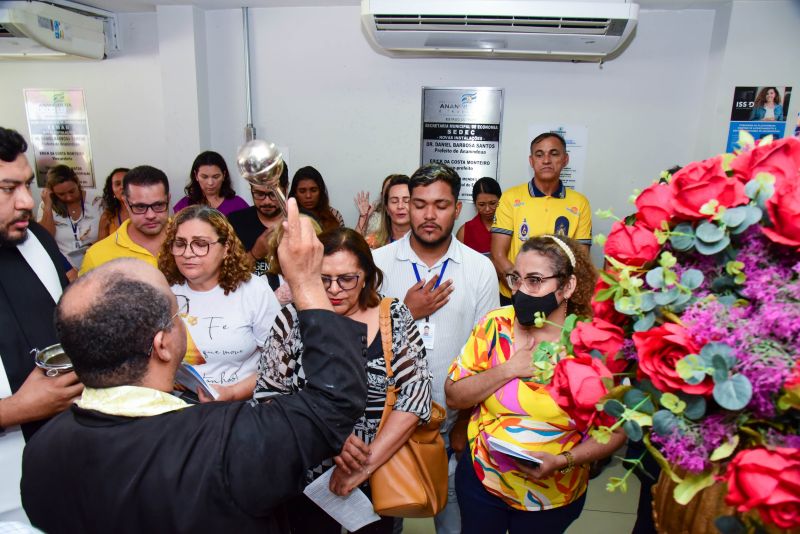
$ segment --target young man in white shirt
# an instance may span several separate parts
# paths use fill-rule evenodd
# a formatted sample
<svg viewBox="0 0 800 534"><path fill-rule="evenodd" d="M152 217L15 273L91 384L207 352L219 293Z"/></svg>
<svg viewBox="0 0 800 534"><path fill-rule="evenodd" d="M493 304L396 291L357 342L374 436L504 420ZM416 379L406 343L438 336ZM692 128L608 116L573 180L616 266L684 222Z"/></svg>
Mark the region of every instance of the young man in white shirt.
<svg viewBox="0 0 800 534"><path fill-rule="evenodd" d="M381 292L385 295L403 299L416 320L426 346L428 364L433 376L433 400L445 407L444 385L449 365L459 353L475 324L489 311L499 306L497 276L489 259L454 239L453 229L461 209L458 199L461 181L457 173L446 165L428 164L417 170L409 179L411 231L401 239L373 251L374 262L385 273ZM461 528L451 469L448 506L434 518L438 534L459 533ZM442 427L450 453L464 451L466 443L466 425L455 424L458 413L449 411L447 423ZM451 467L456 465L452 454Z"/></svg>

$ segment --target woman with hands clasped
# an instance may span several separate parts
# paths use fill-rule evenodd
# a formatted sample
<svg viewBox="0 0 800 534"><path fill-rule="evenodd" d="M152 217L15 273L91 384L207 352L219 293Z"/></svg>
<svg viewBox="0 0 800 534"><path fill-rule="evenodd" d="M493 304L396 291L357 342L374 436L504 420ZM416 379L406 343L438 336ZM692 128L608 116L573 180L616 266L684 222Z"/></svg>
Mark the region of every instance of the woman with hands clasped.
<svg viewBox="0 0 800 534"><path fill-rule="evenodd" d="M391 325L391 366L398 391L397 401L379 433L378 429L385 404L388 383L380 324L380 296L377 291L382 282L382 274L373 262L371 253L363 237L352 229L338 228L321 233L319 238L323 245L322 282L334 311L367 325L367 336L364 342L363 362L366 370L368 392L365 412L357 422L339 455L310 470L306 482L316 479L333 466L330 490L339 495L346 495L359 486L369 494L368 478L403 445L421 422L426 422L431 416L431 375L428 369L423 343L415 322L405 305L393 298L388 313ZM276 395L294 393L305 387L302 357L303 345L296 312L289 304L278 315L259 364L258 379L254 397L262 402ZM308 498L302 495L286 503L292 533L340 533L341 526ZM361 533L392 533L393 518L383 518L357 531Z"/></svg>
<svg viewBox="0 0 800 534"><path fill-rule="evenodd" d="M571 313L587 316L591 313L590 302L597 275L583 247L567 237L540 236L528 240L520 249L513 271L505 275L513 294L512 305L491 312L479 323L450 369L445 388L448 406L457 409L473 409L468 429L470 453L462 456L456 471L456 487L464 534L476 533L563 532L582 512L588 482L588 463L611 455L626 440L622 432L615 432L607 444L597 443L580 421L556 402L547 384L533 380L532 354L540 343L559 340L566 317ZM519 460L496 449L505 444L523 451L532 461Z"/></svg>

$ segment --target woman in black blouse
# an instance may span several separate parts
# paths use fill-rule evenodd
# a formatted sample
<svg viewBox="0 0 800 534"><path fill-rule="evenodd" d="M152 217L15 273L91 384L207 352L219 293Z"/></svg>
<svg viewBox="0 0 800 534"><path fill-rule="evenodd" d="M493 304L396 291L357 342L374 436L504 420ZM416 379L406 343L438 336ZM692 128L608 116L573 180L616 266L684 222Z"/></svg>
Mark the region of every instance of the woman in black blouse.
<svg viewBox="0 0 800 534"><path fill-rule="evenodd" d="M319 238L325 248L322 269L323 284L335 312L366 324L368 332L364 359L368 385L367 407L338 456L311 470L307 475L308 483L332 467L331 490L340 495L346 495L359 486L368 491L368 477L400 448L421 421L426 422L431 416L431 375L427 366L424 346L413 318L405 305L394 298L390 307L392 330L392 368L399 391L397 402L380 434L376 436L386 398L387 382L379 323L379 305L381 298L377 291L382 282L382 274L373 262L370 250L363 237L351 229L337 228L320 234ZM303 347L296 312L291 305L287 305L278 315L260 361L255 398L262 402L273 395L293 393L303 388L305 382L301 356ZM339 533L341 526L303 495L287 504L292 532ZM357 531L361 533L392 533L393 518L384 518Z"/></svg>

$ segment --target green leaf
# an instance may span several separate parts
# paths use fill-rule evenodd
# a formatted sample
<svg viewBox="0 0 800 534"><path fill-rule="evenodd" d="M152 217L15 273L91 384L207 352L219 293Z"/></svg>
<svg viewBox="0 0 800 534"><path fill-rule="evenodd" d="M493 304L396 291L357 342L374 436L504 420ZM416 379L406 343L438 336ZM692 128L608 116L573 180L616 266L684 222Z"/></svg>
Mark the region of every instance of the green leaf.
<svg viewBox="0 0 800 534"><path fill-rule="evenodd" d="M614 285L618 284L618 281L611 275L605 271L600 270L599 274L600 278L607 284L610 286L614 286Z"/></svg>
<svg viewBox="0 0 800 534"><path fill-rule="evenodd" d="M636 421L632 420L627 420L623 425L623 429L630 440L636 441L640 441L643 436L643 432L641 427Z"/></svg>
<svg viewBox="0 0 800 534"><path fill-rule="evenodd" d="M641 303L640 308L643 312L647 312L652 311L656 307L656 303L654 297L654 293L651 292L641 293Z"/></svg>
<svg viewBox="0 0 800 534"><path fill-rule="evenodd" d="M654 299L657 304L663 306L668 305L676 300L679 294L679 290L674 287L665 292L659 292L654 294Z"/></svg>
<svg viewBox="0 0 800 534"><path fill-rule="evenodd" d="M714 462L728 458L735 450L739 443L739 435L735 434L732 439L724 443L716 448L712 453L709 458L710 461Z"/></svg>
<svg viewBox="0 0 800 534"><path fill-rule="evenodd" d="M712 357L712 362L713 372L712 376L715 383L719 383L724 381L728 379L729 373L729 369L728 362L722 355L718 354L714 354Z"/></svg>
<svg viewBox="0 0 800 534"><path fill-rule="evenodd" d="M664 283L663 274L664 269L661 267L657 267L649 271L648 271L645 278L649 286L654 289L660 289L664 287Z"/></svg>
<svg viewBox="0 0 800 534"><path fill-rule="evenodd" d="M600 444L608 444L613 433L610 428L605 426L601 426L594 429L590 431L590 435Z"/></svg>
<svg viewBox="0 0 800 534"><path fill-rule="evenodd" d="M684 411L686 407L686 403L678 398L675 394L667 392L662 395L660 399L660 404L674 414L679 415Z"/></svg>
<svg viewBox="0 0 800 534"><path fill-rule="evenodd" d="M623 401L626 406L632 409L633 407L638 405L637 411L649 414L654 413L655 409L653 403L647 394L639 389L633 388L628 390L623 397Z"/></svg>
<svg viewBox="0 0 800 534"><path fill-rule="evenodd" d="M714 524L721 534L746 534L747 531L745 526L741 521L741 520L734 516L719 516L714 520Z"/></svg>
<svg viewBox="0 0 800 534"><path fill-rule="evenodd" d="M619 401L615 399L610 399L605 402L603 408L605 412L613 417L619 418L625 411L625 406Z"/></svg>
<svg viewBox="0 0 800 534"><path fill-rule="evenodd" d="M715 384L713 391L713 398L722 408L733 411L743 409L749 402L752 396L752 386L749 380L743 374L736 374L729 379Z"/></svg>
<svg viewBox="0 0 800 534"><path fill-rule="evenodd" d="M676 502L683 505L687 505L697 493L714 484L715 479L711 472L694 475L689 475L675 487L673 494Z"/></svg>
<svg viewBox="0 0 800 534"><path fill-rule="evenodd" d="M600 302L605 301L613 297L618 292L618 287L611 287L602 290L597 293L594 298L596 302Z"/></svg>
<svg viewBox="0 0 800 534"><path fill-rule="evenodd" d="M704 277L702 272L696 269L689 269L682 274L680 284L692 290L698 288L702 284Z"/></svg>
<svg viewBox="0 0 800 534"><path fill-rule="evenodd" d="M736 358L733 351L733 348L724 343L718 342L710 342L703 346L700 354L708 365L713 365L713 356L718 355L722 357L726 360L728 369L730 369L736 362Z"/></svg>
<svg viewBox="0 0 800 534"><path fill-rule="evenodd" d="M639 332L643 332L649 330L654 324L656 318L654 312L648 312L634 323L633 327L634 331Z"/></svg>
<svg viewBox="0 0 800 534"><path fill-rule="evenodd" d="M678 420L674 414L667 410L658 410L653 416L653 430L658 434L664 436L669 435L678 424Z"/></svg>
<svg viewBox="0 0 800 534"><path fill-rule="evenodd" d="M706 407L706 399L700 396L688 396L688 394L684 400L686 403L686 408L683 413L686 418L697 421L705 415Z"/></svg>
<svg viewBox="0 0 800 534"><path fill-rule="evenodd" d="M706 366L699 355L690 354L677 361L676 365L676 371L680 377L690 385L696 385L701 383L706 377Z"/></svg>
<svg viewBox="0 0 800 534"><path fill-rule="evenodd" d="M747 210L743 207L735 207L727 210L722 214L721 220L727 227L731 228L735 228L742 224L746 220L747 216Z"/></svg>
<svg viewBox="0 0 800 534"><path fill-rule="evenodd" d="M725 237L725 231L715 224L707 222L702 222L697 228L695 232L697 239L711 245L721 240Z"/></svg>
<svg viewBox="0 0 800 534"><path fill-rule="evenodd" d="M693 233L688 235L684 234L676 234L674 233L670 235L669 241L676 250L681 251L688 251L694 246L695 242L695 238Z"/></svg>
<svg viewBox="0 0 800 534"><path fill-rule="evenodd" d="M730 238L725 235L723 239L712 244L708 244L703 241L696 240L695 247L701 254L709 256L714 255L720 252L726 248L730 243Z"/></svg>

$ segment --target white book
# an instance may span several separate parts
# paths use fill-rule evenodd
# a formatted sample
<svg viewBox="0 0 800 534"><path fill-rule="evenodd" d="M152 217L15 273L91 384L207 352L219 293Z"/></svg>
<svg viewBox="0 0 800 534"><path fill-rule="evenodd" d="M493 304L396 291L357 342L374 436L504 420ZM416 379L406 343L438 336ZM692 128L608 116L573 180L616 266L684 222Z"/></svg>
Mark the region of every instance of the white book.
<svg viewBox="0 0 800 534"><path fill-rule="evenodd" d="M207 395L215 399L219 398L219 393L207 383L195 368L191 365L182 361L176 372L175 382L195 394L199 388Z"/></svg>
<svg viewBox="0 0 800 534"><path fill-rule="evenodd" d="M542 464L541 460L531 455L530 451L528 451L517 445L492 436L488 436L488 444L490 449L515 458L539 464Z"/></svg>

